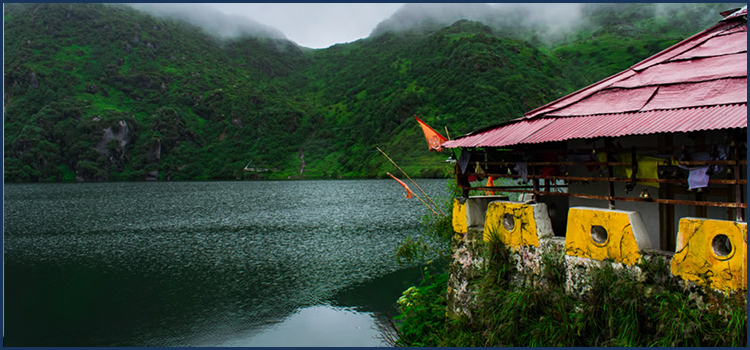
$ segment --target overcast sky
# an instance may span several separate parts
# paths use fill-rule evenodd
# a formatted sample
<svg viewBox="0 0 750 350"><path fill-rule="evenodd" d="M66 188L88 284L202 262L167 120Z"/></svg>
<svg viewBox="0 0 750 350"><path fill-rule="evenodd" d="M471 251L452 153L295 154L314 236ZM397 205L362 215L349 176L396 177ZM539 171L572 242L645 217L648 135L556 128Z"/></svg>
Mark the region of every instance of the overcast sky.
<svg viewBox="0 0 750 350"><path fill-rule="evenodd" d="M326 48L335 44L352 42L369 36L380 23L388 19L406 4L400 3L221 3L217 4L195 3L137 3L129 5L142 10L157 15L175 16L200 26L209 32L225 38L246 34L269 37L284 37L304 47L315 48ZM487 15L488 5L464 3L454 4L440 3L438 4L409 4L409 11L402 13L398 20L389 22L395 29L405 21L419 21L420 16L446 19L446 26L456 20L456 15L475 20ZM496 3L490 5L495 9L523 7L527 10L524 14L524 21L543 21L564 26L579 19L580 4Z"/></svg>
<svg viewBox="0 0 750 350"><path fill-rule="evenodd" d="M404 4L390 3L335 3L331 4L319 3L298 3L294 4L280 3L229 3L225 4L205 4L226 14L238 16L246 16L257 22L273 27L284 33L287 38L304 47L317 48L325 48L338 43L344 43L354 41L368 36L378 23L388 18Z"/></svg>

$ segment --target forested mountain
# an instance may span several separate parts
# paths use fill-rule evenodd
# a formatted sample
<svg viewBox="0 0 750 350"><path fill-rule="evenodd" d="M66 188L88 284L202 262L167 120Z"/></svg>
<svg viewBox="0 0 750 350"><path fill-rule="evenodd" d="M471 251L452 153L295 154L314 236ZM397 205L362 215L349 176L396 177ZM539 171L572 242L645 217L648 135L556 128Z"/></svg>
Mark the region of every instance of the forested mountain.
<svg viewBox="0 0 750 350"><path fill-rule="evenodd" d="M5 34L4 95L5 181L147 180L175 180L263 178L336 178L381 177L394 168L375 148L380 147L413 176L441 176L451 169L442 162L448 155L428 153L420 130L413 118L415 114L442 132L446 126L453 137L486 125L520 117L523 113L621 70L719 21L718 12L740 6L729 4L637 4L583 5L580 18L565 31L551 22L523 22L524 8L496 10L484 4L462 11L425 11L425 5L408 5L375 28L370 38L316 50L301 47L279 36L254 37L248 34L230 39L216 37L191 24L173 18L152 16L123 5L81 4L5 4ZM242 171L251 160L250 167L276 169L262 173Z"/></svg>

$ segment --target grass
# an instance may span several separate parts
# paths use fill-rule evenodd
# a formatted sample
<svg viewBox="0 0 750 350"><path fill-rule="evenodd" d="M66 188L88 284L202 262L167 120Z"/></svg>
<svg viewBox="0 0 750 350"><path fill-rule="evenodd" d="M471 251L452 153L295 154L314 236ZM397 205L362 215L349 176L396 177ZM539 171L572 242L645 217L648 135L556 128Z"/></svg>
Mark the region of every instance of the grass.
<svg viewBox="0 0 750 350"><path fill-rule="evenodd" d="M564 290L564 259L554 253L546 253L541 257L545 263L544 276L550 283L544 288L517 287L510 282L515 271L510 252L501 242L484 243L484 253L489 262L477 286L475 310L471 319L466 317L446 318L447 303L445 290L447 278L427 280L420 286L408 290L399 302L401 314L395 331L400 337L390 345L403 346L453 346L457 347L478 346L618 346L717 346L747 347L747 321L746 302L740 294L728 295L709 292L699 288L686 288L675 279L665 275L665 260L642 261L638 266L645 274L645 278L613 268L611 264L603 264L591 274L591 290L582 296L567 295Z"/></svg>

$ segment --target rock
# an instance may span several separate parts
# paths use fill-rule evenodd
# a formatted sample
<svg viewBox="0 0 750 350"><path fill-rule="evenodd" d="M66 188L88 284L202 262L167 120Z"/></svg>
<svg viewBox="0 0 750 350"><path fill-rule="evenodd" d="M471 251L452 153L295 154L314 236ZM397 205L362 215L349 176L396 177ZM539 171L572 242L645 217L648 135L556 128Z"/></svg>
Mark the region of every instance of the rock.
<svg viewBox="0 0 750 350"><path fill-rule="evenodd" d="M139 43L140 39L138 34L136 33L133 39L132 39L134 43Z"/></svg>
<svg viewBox="0 0 750 350"><path fill-rule="evenodd" d="M128 125L124 120L120 120L116 126L116 127L111 126L103 130L103 134L102 138L95 148L101 154L108 158L111 163L117 164L121 164L124 159L126 147L130 141L130 134ZM117 147L112 150L110 145L112 141L118 141ZM102 120L98 116L93 119L96 121Z"/></svg>
<svg viewBox="0 0 750 350"><path fill-rule="evenodd" d="M39 82L37 77L33 71L30 75L30 86L34 88L34 89L38 89L39 87Z"/></svg>
<svg viewBox="0 0 750 350"><path fill-rule="evenodd" d="M158 162L159 160L160 162L161 150L161 144L160 139L157 139L156 143L152 149L149 153L150 157Z"/></svg>
<svg viewBox="0 0 750 350"><path fill-rule="evenodd" d="M145 177L145 180L148 181L155 181L157 180L159 175L159 171L158 170L154 170L152 171L147 173Z"/></svg>
<svg viewBox="0 0 750 350"><path fill-rule="evenodd" d="M152 49L155 47L150 43L147 43L147 48Z"/></svg>
<svg viewBox="0 0 750 350"><path fill-rule="evenodd" d="M231 121L231 123L240 129L244 128L242 122L240 118L232 118Z"/></svg>
<svg viewBox="0 0 750 350"><path fill-rule="evenodd" d="M126 44L126 48L125 49L126 53L128 53L128 54L132 53L132 47L128 44Z"/></svg>

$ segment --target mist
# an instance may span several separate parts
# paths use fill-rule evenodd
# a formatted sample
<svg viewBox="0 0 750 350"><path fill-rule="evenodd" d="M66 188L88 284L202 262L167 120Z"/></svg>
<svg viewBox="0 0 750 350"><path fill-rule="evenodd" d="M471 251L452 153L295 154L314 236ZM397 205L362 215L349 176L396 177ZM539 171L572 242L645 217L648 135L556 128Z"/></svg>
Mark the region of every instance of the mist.
<svg viewBox="0 0 750 350"><path fill-rule="evenodd" d="M491 27L497 36L526 40L530 37L519 37L520 32L531 33L536 41L547 43L564 41L567 35L581 29L595 31L603 25L602 20L608 20L607 16L601 16L602 11L615 13L627 10L630 4L616 3L587 3L583 4L567 3L502 3L484 4L466 3L454 4L446 3L430 4L405 4L389 18L381 22L372 30L371 37L390 31L398 32L418 28L425 30L437 30L463 19L480 22ZM695 23L708 26L722 20L718 12L742 6L744 4L717 4L709 11L695 3L672 3L650 4L646 3L638 8L636 16L653 17L657 20L666 20L678 13L689 12ZM622 27L632 25L631 23L621 22ZM592 14L598 13L598 18Z"/></svg>
<svg viewBox="0 0 750 350"><path fill-rule="evenodd" d="M390 31L400 31L412 29L420 26L436 29L450 25L459 20L463 19L480 22L491 27L509 31L514 28L553 28L570 27L581 18L581 4L527 4L505 3L487 4L465 3L446 3L428 4L421 3L417 4L406 4L389 18L380 23L370 35L375 36Z"/></svg>
<svg viewBox="0 0 750 350"><path fill-rule="evenodd" d="M230 39L242 36L250 36L263 38L282 39L288 39L281 31L275 28L259 23L247 16L225 14L212 7L203 4L177 3L167 3L163 4L153 3L132 3L127 5L137 10L159 17L166 17L181 20L199 27L208 33L223 39Z"/></svg>
<svg viewBox="0 0 750 350"><path fill-rule="evenodd" d="M631 4L615 3L546 3L432 3L384 4L302 4L159 4L141 3L128 5L136 9L156 16L180 19L203 28L206 32L225 39L233 38L244 35L295 41L286 35L292 35L302 41L302 45L318 48L328 47L335 44L354 41L368 36L373 37L391 31L397 32L415 29L435 31L463 19L480 22L492 28L494 34L500 37L529 41L533 43L551 44L575 40L574 32L582 30L594 32L610 19L601 13L619 14L632 8ZM731 9L734 4L720 4L713 6L718 9L707 11L705 4L685 3L653 4L645 3L636 10L635 17L649 17L669 21L669 17L686 10L696 23L711 25L722 19L717 12ZM626 19L616 24L626 27L633 26ZM269 25L258 22L254 18L261 20Z"/></svg>

